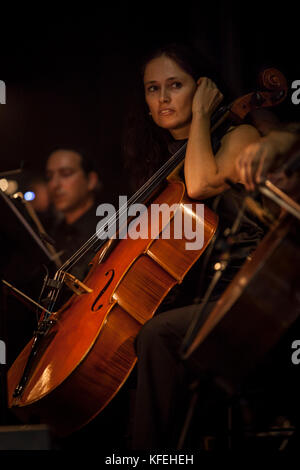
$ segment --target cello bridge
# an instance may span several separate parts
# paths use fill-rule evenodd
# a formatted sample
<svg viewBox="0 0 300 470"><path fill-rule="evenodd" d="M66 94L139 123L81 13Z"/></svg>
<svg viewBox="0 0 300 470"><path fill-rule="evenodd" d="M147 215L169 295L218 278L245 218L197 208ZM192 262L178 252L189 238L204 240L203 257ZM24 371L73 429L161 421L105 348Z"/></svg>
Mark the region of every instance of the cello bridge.
<svg viewBox="0 0 300 470"><path fill-rule="evenodd" d="M91 289L70 273L64 272L64 281L67 286L77 295L80 295L89 293L93 292L93 289Z"/></svg>

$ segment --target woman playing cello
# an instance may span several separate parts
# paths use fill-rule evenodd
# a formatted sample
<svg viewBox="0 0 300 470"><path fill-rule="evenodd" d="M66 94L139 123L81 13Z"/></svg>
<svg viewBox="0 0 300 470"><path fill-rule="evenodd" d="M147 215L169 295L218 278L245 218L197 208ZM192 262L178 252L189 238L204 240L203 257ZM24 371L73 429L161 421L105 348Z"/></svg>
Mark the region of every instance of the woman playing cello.
<svg viewBox="0 0 300 470"><path fill-rule="evenodd" d="M180 45L168 45L153 52L144 62L142 71L144 102L140 116L134 108L135 116L126 133L125 154L127 166L134 177L133 184L138 187L187 140L187 145L184 166L184 177L187 193L191 198L202 201L215 209L218 202L219 225L221 229L230 226L236 215L239 202L225 182L226 177L238 184L239 179L236 169L236 160L242 149L259 138L257 130L252 126L245 124L223 130L223 135L211 138L210 127L211 116L223 100L223 96L215 83L203 73L190 49ZM197 262L181 287L180 292L172 306L172 310L163 311L147 322L142 328L136 340L136 348L138 359L138 372L133 434L133 449L175 448L181 424L177 418L182 405L187 383L178 352L180 345L194 314L195 308L193 304L194 298L199 296L199 292L194 292L200 263ZM240 229L239 237L241 250L215 297L219 295L236 270L255 246L263 233L254 221L244 217Z"/></svg>

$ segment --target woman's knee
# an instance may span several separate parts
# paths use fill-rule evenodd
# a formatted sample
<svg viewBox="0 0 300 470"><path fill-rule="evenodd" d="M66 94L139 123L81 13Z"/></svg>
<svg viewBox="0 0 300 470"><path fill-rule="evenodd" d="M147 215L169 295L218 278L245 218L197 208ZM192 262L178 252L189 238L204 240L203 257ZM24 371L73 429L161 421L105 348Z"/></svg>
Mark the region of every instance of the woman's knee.
<svg viewBox="0 0 300 470"><path fill-rule="evenodd" d="M135 343L135 348L138 355L143 348L143 350L151 348L158 342L156 341L161 341L162 336L163 338L162 332L164 329L164 324L160 320L159 316L151 319L144 324L141 329L136 338Z"/></svg>

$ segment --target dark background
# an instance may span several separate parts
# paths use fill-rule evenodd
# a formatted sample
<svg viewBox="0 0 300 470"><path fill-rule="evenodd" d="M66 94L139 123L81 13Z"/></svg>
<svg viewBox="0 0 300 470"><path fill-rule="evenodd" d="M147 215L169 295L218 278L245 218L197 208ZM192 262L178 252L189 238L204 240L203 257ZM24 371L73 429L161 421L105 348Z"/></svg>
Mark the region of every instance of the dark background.
<svg viewBox="0 0 300 470"><path fill-rule="evenodd" d="M1 58L0 79L7 83L7 104L0 107L0 171L18 168L23 160L26 169L44 169L45 159L56 145L81 146L96 160L108 197L123 193L125 186L120 159L120 134L126 114L126 98L134 85L136 65L139 56L155 44L166 41L189 41L214 64L218 73L225 81L234 97L257 88L257 76L260 69L267 66L273 66L285 73L289 86L289 96L284 104L273 110L284 120L298 119L300 106L292 106L290 84L300 77L298 40L299 16L294 1L270 7L270 2L211 2L157 3L140 2L134 7L131 2L122 2L121 6L110 7L84 4L65 6L53 3L32 7L28 6L6 7L2 13L0 37L1 41Z"/></svg>
<svg viewBox="0 0 300 470"><path fill-rule="evenodd" d="M256 89L258 72L265 67L275 66L285 75L289 86L288 96L283 104L271 110L283 121L299 120L300 107L291 103L291 82L300 79L298 30L300 25L299 11L294 2L277 3L252 1L236 2L230 0L225 2L132 2L122 2L121 6L107 7L102 1L101 6L84 3L76 5L50 4L1 6L0 48L1 52L0 79L6 82L7 105L0 105L0 172L17 169L23 164L26 171L43 171L47 157L54 147L84 148L95 161L103 184L102 199L111 200L127 192L127 180L121 160L121 135L130 93L135 85L136 64L147 49L162 42L179 40L190 42L213 63L219 75L227 83L230 93L235 97ZM16 341L18 348L25 343L25 331L16 324ZM4 227L8 216L2 212L0 224ZM6 248L2 245L0 256L5 261ZM22 229L18 228L20 232L19 242L22 246Z"/></svg>

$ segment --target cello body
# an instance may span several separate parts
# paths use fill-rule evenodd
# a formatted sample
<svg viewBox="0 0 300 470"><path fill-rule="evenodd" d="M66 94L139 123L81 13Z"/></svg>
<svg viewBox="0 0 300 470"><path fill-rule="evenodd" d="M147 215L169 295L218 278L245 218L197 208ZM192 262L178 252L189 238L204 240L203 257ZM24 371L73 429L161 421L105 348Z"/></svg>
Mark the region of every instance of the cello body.
<svg viewBox="0 0 300 470"><path fill-rule="evenodd" d="M79 295L74 295L55 313L51 314L51 326L40 339L38 348L34 350L37 335L30 341L17 358L8 372L8 405L20 419L26 422L48 424L57 436L65 436L85 425L106 406L120 389L135 365L134 341L141 327L153 316L165 297L176 284L180 284L189 270L199 258L210 242L217 228L218 216L205 206L203 215L199 217L197 203L187 197L184 183L177 176L178 164L183 162L184 154L180 149L156 174L156 182L166 182L164 189L155 197L151 191L152 204L177 205L185 220L190 219L195 231L203 230L203 245L196 249L186 249L186 243L190 243L190 238L186 236L176 237L175 217L170 217L168 221L160 220L153 227L148 205L148 226L151 231L151 237L133 239L129 237L117 241L112 250L105 247L94 256L89 273L83 282L87 289ZM248 94L223 109L212 118L211 133L228 118L233 122L241 122L251 109L273 106L283 101L287 94L287 83L282 74L274 69L268 69L262 77L262 85L268 90ZM160 237L168 228L174 236L168 238ZM21 382L26 375L26 383ZM155 187L149 184L147 189Z"/></svg>
<svg viewBox="0 0 300 470"><path fill-rule="evenodd" d="M265 236L249 259L244 264L222 295L193 340L187 353L187 357L201 358L198 363L202 373L209 373L210 377L214 377L214 381L230 395L237 393L241 384L251 375L293 326L300 316L300 282L299 271L300 261L299 238L299 222L286 214L278 220Z"/></svg>
<svg viewBox="0 0 300 470"><path fill-rule="evenodd" d="M24 391L18 396L14 396L14 392L22 376L32 348L32 340L28 343L12 365L8 373L8 403L13 412L24 422L47 424L57 436L65 436L82 427L100 412L111 400L120 389L135 365L136 357L134 346L135 338L143 324L153 316L164 298L175 285L182 282L183 278L205 249L214 235L217 226L218 218L210 209L204 206L204 220L199 220L196 209L196 202L187 198L183 182L177 179L172 179L152 203L159 204L177 204L178 210L184 212L184 217L189 217L194 227L203 229L204 241L202 249L186 250L186 237L165 239L158 236L168 227L172 230L173 217L167 223L160 219L156 227L151 227L151 238L121 239L116 242L115 247L105 259L100 262L101 252L96 254L91 263L91 268L83 283L93 291L78 296L74 295L53 316L53 325L44 336L32 362Z"/></svg>

